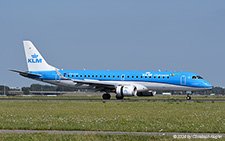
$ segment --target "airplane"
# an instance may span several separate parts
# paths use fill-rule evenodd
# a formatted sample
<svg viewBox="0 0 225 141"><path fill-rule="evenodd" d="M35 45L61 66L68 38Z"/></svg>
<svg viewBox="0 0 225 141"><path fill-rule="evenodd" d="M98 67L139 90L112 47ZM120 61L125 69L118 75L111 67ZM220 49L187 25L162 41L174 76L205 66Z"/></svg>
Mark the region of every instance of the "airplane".
<svg viewBox="0 0 225 141"><path fill-rule="evenodd" d="M102 96L103 99L110 99L111 97L110 93L116 93L116 99L123 99L124 97L135 96L154 96L156 93L156 91L186 91L187 93L186 99L189 100L191 99L191 92L194 91L205 90L212 89L212 85L205 80L200 76L194 73L189 72L175 71L124 71L84 70L62 70L48 64L36 48L31 41L23 41L24 48L25 52L28 71L9 70L14 72L19 73L21 76L40 81L52 84L66 87L70 87L76 89L93 89L97 91L104 92Z"/></svg>

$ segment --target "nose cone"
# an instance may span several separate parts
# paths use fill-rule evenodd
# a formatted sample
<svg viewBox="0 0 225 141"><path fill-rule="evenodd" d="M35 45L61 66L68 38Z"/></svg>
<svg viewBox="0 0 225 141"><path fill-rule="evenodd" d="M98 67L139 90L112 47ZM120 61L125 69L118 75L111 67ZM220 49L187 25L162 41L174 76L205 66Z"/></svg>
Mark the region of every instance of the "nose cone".
<svg viewBox="0 0 225 141"><path fill-rule="evenodd" d="M212 85L206 81L204 81L203 80L202 85L204 88L205 89L212 89Z"/></svg>

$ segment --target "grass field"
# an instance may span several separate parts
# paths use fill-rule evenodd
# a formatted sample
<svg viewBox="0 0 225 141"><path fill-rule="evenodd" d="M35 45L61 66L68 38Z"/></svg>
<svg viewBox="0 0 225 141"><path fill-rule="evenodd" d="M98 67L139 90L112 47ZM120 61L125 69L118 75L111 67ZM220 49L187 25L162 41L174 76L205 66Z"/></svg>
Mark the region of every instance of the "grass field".
<svg viewBox="0 0 225 141"><path fill-rule="evenodd" d="M173 140L173 137L171 136L155 136L137 135L110 135L92 134L84 134L86 135L80 134L57 134L39 133L28 133L24 134L12 133L2 133L0 136L1 140L8 140L15 141L22 140L20 141L32 140L44 140L42 141L51 140L83 140L81 141L88 140L92 140L105 141L112 140L110 141L117 140L122 140L120 141L129 140L136 141L143 140L141 141L156 140Z"/></svg>
<svg viewBox="0 0 225 141"><path fill-rule="evenodd" d="M171 141L174 140L173 136L156 136L138 135L110 135L92 134L57 134L39 133L28 133L24 134L12 133L1 133L0 136L1 140L14 141L31 141L29 140L36 141L42 141L51 140L56 141L61 140L65 140L72 141L70 140L79 141L84 141L89 140L96 141L94 140L103 141L122 141L126 140L133 141L140 141L161 140ZM197 140L195 141L202 140L206 141L210 140L214 140L216 139L211 138L205 139L196 139L192 138L192 140ZM217 140L224 140L224 138L218 138ZM188 139L184 139L182 140L186 140ZM183 139L178 139L181 140Z"/></svg>
<svg viewBox="0 0 225 141"><path fill-rule="evenodd" d="M127 131L150 132L197 132L220 133L225 133L225 102L158 102L116 101L117 102L103 101L0 101L0 129L19 129L58 130L73 130L118 131Z"/></svg>

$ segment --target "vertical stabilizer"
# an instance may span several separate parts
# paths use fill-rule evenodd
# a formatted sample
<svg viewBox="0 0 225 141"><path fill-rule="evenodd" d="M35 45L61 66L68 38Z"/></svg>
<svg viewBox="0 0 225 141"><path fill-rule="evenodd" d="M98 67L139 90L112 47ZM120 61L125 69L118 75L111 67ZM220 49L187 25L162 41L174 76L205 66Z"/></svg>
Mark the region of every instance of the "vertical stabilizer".
<svg viewBox="0 0 225 141"><path fill-rule="evenodd" d="M31 41L23 41L24 47L26 58L27 65L28 67L28 71L50 71L58 69L48 64L39 52L32 43Z"/></svg>

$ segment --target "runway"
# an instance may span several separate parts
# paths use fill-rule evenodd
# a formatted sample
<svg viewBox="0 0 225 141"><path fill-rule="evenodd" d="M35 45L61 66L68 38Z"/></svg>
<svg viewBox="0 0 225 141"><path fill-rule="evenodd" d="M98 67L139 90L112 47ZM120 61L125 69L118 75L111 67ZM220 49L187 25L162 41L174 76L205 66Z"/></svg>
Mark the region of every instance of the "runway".
<svg viewBox="0 0 225 141"><path fill-rule="evenodd" d="M173 102L175 101L180 102L178 101L183 102L192 102L190 101L197 102L225 102L225 99L194 99L190 100L182 99L127 99L119 100L113 99L109 100L97 99L56 99L52 98L48 99L34 99L36 98L28 99L21 99L15 98L17 99L9 98L2 99L4 98L0 99L0 101L107 101L111 102L122 101L143 101L141 102L148 101L153 101L151 102L158 101L169 101Z"/></svg>
<svg viewBox="0 0 225 141"><path fill-rule="evenodd" d="M180 137L189 139L192 138L220 138L225 137L225 134L223 133L189 133L171 132L129 132L111 131L69 131L51 130L0 130L0 133L43 133L43 132L51 134L104 134L121 135L147 135L152 136L159 135L164 136L162 135L173 136L174 138L178 138Z"/></svg>

